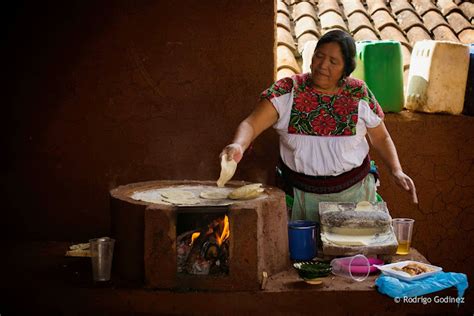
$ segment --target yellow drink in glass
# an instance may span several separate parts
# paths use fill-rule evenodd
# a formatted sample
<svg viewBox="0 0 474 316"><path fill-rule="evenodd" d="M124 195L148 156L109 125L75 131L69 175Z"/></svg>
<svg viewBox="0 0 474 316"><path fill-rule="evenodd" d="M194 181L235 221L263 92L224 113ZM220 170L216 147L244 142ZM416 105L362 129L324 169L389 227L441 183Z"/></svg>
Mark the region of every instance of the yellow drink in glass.
<svg viewBox="0 0 474 316"><path fill-rule="evenodd" d="M405 255L409 254L410 250L410 241L404 240L398 242L398 247L396 253L396 254L401 255Z"/></svg>

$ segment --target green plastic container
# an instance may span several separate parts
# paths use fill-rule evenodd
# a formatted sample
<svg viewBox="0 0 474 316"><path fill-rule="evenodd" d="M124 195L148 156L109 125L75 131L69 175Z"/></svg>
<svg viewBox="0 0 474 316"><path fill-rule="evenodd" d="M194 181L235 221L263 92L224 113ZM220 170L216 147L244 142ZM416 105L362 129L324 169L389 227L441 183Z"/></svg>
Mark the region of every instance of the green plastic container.
<svg viewBox="0 0 474 316"><path fill-rule="evenodd" d="M356 58L357 63L356 68L352 74L352 77L364 80L377 99L384 112L400 112L404 106L403 79L403 62L400 42L391 40L382 40L378 41L364 41L356 42L357 53Z"/></svg>

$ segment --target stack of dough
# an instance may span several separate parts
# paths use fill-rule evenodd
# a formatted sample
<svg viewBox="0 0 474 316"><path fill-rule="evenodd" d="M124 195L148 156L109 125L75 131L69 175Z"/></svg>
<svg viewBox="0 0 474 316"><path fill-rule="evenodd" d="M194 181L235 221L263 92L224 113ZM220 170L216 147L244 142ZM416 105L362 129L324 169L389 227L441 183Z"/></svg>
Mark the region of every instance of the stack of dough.
<svg viewBox="0 0 474 316"><path fill-rule="evenodd" d="M252 199L258 197L264 190L265 189L261 188L262 184L261 183L257 183L255 184L251 184L240 187L232 191L228 196L228 198L238 200L243 200Z"/></svg>

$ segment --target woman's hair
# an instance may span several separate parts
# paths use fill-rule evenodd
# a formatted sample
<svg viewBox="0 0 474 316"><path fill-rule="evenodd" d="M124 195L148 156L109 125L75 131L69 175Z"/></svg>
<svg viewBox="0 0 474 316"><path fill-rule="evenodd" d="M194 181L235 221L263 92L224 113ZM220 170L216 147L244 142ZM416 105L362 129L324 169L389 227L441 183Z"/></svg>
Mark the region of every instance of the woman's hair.
<svg viewBox="0 0 474 316"><path fill-rule="evenodd" d="M324 34L318 41L316 46L315 51L324 44L332 42L337 42L341 49L343 55L344 61L344 76L349 76L354 70L356 66L355 56L356 54L356 49L355 42L351 35L344 31L340 30L333 30Z"/></svg>

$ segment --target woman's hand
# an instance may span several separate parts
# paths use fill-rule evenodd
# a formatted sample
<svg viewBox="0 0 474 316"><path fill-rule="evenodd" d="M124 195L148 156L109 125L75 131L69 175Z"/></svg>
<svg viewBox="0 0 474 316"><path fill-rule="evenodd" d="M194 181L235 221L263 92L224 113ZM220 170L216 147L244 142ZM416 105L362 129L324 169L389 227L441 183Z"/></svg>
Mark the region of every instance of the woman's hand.
<svg viewBox="0 0 474 316"><path fill-rule="evenodd" d="M412 198L413 203L417 204L418 202L417 194L416 193L416 189L413 180L401 170L398 170L391 174L397 184L398 185L407 191L411 192Z"/></svg>
<svg viewBox="0 0 474 316"><path fill-rule="evenodd" d="M238 163L242 159L243 155L243 149L241 145L237 143L233 143L228 145L227 145L220 154L219 157L221 157L225 154L227 155L227 159L228 161L232 160L232 159Z"/></svg>

